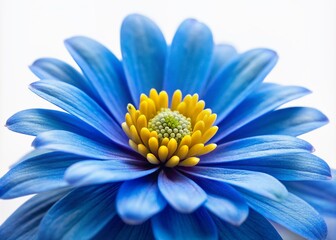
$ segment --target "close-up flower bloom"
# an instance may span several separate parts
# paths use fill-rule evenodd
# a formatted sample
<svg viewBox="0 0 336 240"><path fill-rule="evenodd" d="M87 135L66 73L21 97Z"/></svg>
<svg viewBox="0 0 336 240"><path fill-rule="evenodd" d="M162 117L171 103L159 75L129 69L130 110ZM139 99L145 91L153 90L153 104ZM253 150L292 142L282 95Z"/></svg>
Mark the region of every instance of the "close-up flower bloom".
<svg viewBox="0 0 336 240"><path fill-rule="evenodd" d="M40 80L30 85L31 91L63 110L31 109L21 111L9 118L6 125L12 131L34 136L33 150L16 163L0 180L0 198L10 199L31 194L36 194L13 213L0 227L0 239L221 239L282 239L272 224L275 223L307 239L326 239L327 227L318 207L309 197L304 183L317 183L331 182L331 171L326 162L312 153L313 145L296 137L328 123L326 116L316 109L307 107L280 107L286 103L311 93L306 88L262 82L276 64L278 57L273 50L261 48L240 53L231 45L214 43L212 33L206 25L193 19L187 19L179 26L171 43L167 43L158 26L148 18L134 13L125 18L121 27L120 37L122 60L96 41L82 35L65 40L65 46L80 68L81 73L65 62L52 58L40 58L29 67ZM330 204L334 197L327 198L321 194L324 201Z"/></svg>

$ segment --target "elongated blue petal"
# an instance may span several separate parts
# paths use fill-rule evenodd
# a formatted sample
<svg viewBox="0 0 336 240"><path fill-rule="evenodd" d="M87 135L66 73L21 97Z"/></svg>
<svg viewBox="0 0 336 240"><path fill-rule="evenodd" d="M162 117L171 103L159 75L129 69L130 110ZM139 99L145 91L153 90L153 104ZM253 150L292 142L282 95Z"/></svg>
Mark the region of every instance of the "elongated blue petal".
<svg viewBox="0 0 336 240"><path fill-rule="evenodd" d="M65 45L72 56L82 70L85 75L90 81L96 94L100 97L102 101L112 115L114 116L118 123L123 123L127 104L131 102L131 98L126 83L121 63L107 48L94 40L86 37L73 37L65 41Z"/></svg>
<svg viewBox="0 0 336 240"><path fill-rule="evenodd" d="M286 182L284 183L289 190L291 192L303 199L315 208L320 213L325 216L329 216L335 218L336 214L336 209L335 205L336 201L336 171L333 169L333 179L326 181L313 181L291 182Z"/></svg>
<svg viewBox="0 0 336 240"><path fill-rule="evenodd" d="M173 239L178 240L191 239L214 240L218 239L217 230L213 221L208 212L203 208L201 208L190 214L182 214L176 211L169 207L166 208L166 209L152 218L152 226L154 234L157 239L164 240L169 240Z"/></svg>
<svg viewBox="0 0 336 240"><path fill-rule="evenodd" d="M247 204L238 192L232 187L224 182L212 181L205 179L201 179L203 180L197 182L204 190L207 194L207 200L205 206L208 210L221 219L233 225L238 226L242 224L246 219L249 213L249 209Z"/></svg>
<svg viewBox="0 0 336 240"><path fill-rule="evenodd" d="M176 210L182 213L190 213L194 211L202 205L206 200L207 196L205 192L193 181L189 178L180 173L175 170L165 170L160 173L158 180L158 185L160 190L162 194L170 205Z"/></svg>
<svg viewBox="0 0 336 240"><path fill-rule="evenodd" d="M276 240L282 240L281 236L278 233L274 227L270 224L268 220L261 215L251 209L248 217L244 223L238 227L237 226L233 226L224 222L220 219L215 216L211 216L217 226L218 231L219 239L228 239L232 240L236 239L243 240L269 239Z"/></svg>
<svg viewBox="0 0 336 240"><path fill-rule="evenodd" d="M277 134L282 135L297 136L306 133L322 126L328 123L327 117L322 113L316 109L312 108L304 107L293 107L276 110L264 115L251 122L229 135L225 140L233 140L235 139L259 135Z"/></svg>
<svg viewBox="0 0 336 240"><path fill-rule="evenodd" d="M47 80L43 81L36 82L30 85L30 89L35 93L41 97L61 108L73 115L77 117L99 131L108 137L113 141L124 146L128 145L125 135L122 131L120 127L98 104L87 95L79 89L69 84L54 80Z"/></svg>
<svg viewBox="0 0 336 240"><path fill-rule="evenodd" d="M263 173L244 170L232 169L216 167L201 167L195 166L191 171L186 168L182 169L182 171L193 176L207 179L227 183L236 187L241 188L246 190L277 201L284 199L288 193L286 189L278 180L271 176L267 174Z"/></svg>
<svg viewBox="0 0 336 240"><path fill-rule="evenodd" d="M169 50L164 84L164 88L171 96L176 89L181 89L183 94L199 93L205 85L210 69L213 47L214 45L211 31L207 26L193 19L188 19L181 24L176 32Z"/></svg>
<svg viewBox="0 0 336 240"><path fill-rule="evenodd" d="M148 221L139 225L131 225L124 223L122 219L117 215L115 215L113 219L92 239L97 240L109 240L113 239L132 240L155 240L154 236L153 235L152 227L150 221Z"/></svg>
<svg viewBox="0 0 336 240"><path fill-rule="evenodd" d="M78 186L99 184L113 182L117 182L139 178L150 174L158 170L155 168L146 168L141 166L135 165L130 164L124 161L118 161L118 159L114 159L109 161L85 161L79 162L73 165L68 168L65 174L65 179L69 184Z"/></svg>
<svg viewBox="0 0 336 240"><path fill-rule="evenodd" d="M54 130L39 134L35 139L32 144L35 148L48 149L56 151L61 151L86 157L97 159L112 159L118 157L132 157L132 155L123 150L119 147L114 144L107 145L93 140L74 133L60 130Z"/></svg>
<svg viewBox="0 0 336 240"><path fill-rule="evenodd" d="M212 109L217 115L217 122L221 122L228 114L232 110L257 88L274 66L277 60L277 56L275 52L267 49L255 49L242 54L232 62L218 74L216 79L213 83L201 97L205 101L206 105Z"/></svg>
<svg viewBox="0 0 336 240"><path fill-rule="evenodd" d="M298 153L303 152L309 152L313 150L313 147L308 142L294 137L277 135L266 135L260 136L247 138L234 141L219 145L213 153L203 156L200 165L204 165L220 163L235 161L240 160L274 156L282 154Z"/></svg>
<svg viewBox="0 0 336 240"><path fill-rule="evenodd" d="M110 141L108 138L92 127L74 116L60 111L45 109L28 109L19 112L15 114L6 121L6 127L13 131L29 135L35 136L43 132L54 130L62 130L71 132L82 135L87 137L96 138L100 139L102 141L106 139L105 141Z"/></svg>
<svg viewBox="0 0 336 240"><path fill-rule="evenodd" d="M92 94L90 82L81 74L76 70L68 64L60 60L53 58L40 58L33 63L30 67L31 71L42 80L57 80L65 82L70 84L80 89L85 92L93 98Z"/></svg>
<svg viewBox="0 0 336 240"><path fill-rule="evenodd" d="M157 184L157 177L150 176L134 180L124 182L121 187L118 193L116 202L118 214L122 218L124 222L131 224L139 224L144 222L151 217L165 208L167 202L161 194Z"/></svg>
<svg viewBox="0 0 336 240"><path fill-rule="evenodd" d="M234 59L238 55L237 51L232 45L224 44L217 44L219 45L215 45L213 51L211 67L210 72L208 78L207 86L204 87L206 88L212 84L212 83L215 79L218 73L220 73L223 68Z"/></svg>
<svg viewBox="0 0 336 240"><path fill-rule="evenodd" d="M37 239L37 234L39 227L40 222L46 213L52 206L56 202L65 195L69 191L65 190L59 190L38 194L26 202L17 209L0 227L0 235L1 239L12 240L16 240Z"/></svg>
<svg viewBox="0 0 336 240"><path fill-rule="evenodd" d="M293 194L289 193L287 198L280 202L270 200L256 195L244 194L245 198L253 209L261 214L265 217L308 239L325 239L327 235L327 228L325 223L321 216L311 206L301 199Z"/></svg>
<svg viewBox="0 0 336 240"><path fill-rule="evenodd" d="M141 93L148 94L151 88L157 89L158 91L162 89L165 62L167 49L167 45L163 35L156 24L146 17L136 14L132 14L124 19L121 29L120 38L124 69L126 74L128 84L135 104L138 105Z"/></svg>
<svg viewBox="0 0 336 240"><path fill-rule="evenodd" d="M0 180L0 196L2 199L6 199L18 197L26 195L38 193L64 187L68 185L66 181L63 178L65 170L71 165L83 159L84 158L60 152L47 152L45 153L29 154L19 163L12 168Z"/></svg>
<svg viewBox="0 0 336 240"><path fill-rule="evenodd" d="M272 156L245 160L232 162L225 164L225 167L232 168L243 169L262 172L266 173L275 177L280 180L288 181L292 181L299 180L297 181L308 180L327 180L331 178L330 168L326 162L320 158L309 153L285 153Z"/></svg>
<svg viewBox="0 0 336 240"><path fill-rule="evenodd" d="M116 214L115 203L115 196L119 185L108 184L110 185L104 185L75 189L58 202L51 208L42 220L39 230L39 239L57 240L64 239L91 239L103 229Z"/></svg>
<svg viewBox="0 0 336 240"><path fill-rule="evenodd" d="M220 143L222 139L242 126L263 115L264 114L273 110L285 103L310 93L307 89L301 87L291 86L284 86L274 85L271 89L268 87L261 87L257 92L253 94L248 97L229 114L219 125L219 130L213 140Z"/></svg>

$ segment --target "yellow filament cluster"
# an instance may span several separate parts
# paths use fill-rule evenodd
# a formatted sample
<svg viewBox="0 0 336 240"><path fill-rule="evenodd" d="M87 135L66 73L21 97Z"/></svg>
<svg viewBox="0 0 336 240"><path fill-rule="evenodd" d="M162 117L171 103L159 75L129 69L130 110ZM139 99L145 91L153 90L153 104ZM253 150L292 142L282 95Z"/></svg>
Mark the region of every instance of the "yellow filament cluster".
<svg viewBox="0 0 336 240"><path fill-rule="evenodd" d="M167 92L163 91L159 93L154 89L151 88L149 96L141 93L139 107L138 111L131 103L127 107L128 111L125 116L125 121L121 126L129 138L129 145L136 151L145 157L150 163L158 165L163 163L166 167L185 166L195 166L200 160L199 156L206 154L214 150L217 145L213 143L205 144L217 133L218 127L213 125L216 119L216 114L213 114L210 109L204 109L206 102L199 100L197 94L191 95L186 95L182 100L182 94L180 90L176 90L173 95L169 107L169 98ZM174 138L164 138L160 140L156 131L150 131L148 128L148 121L157 115L161 110L169 108L173 111L177 111L181 114L190 119L192 127L192 133L183 137L179 142Z"/></svg>

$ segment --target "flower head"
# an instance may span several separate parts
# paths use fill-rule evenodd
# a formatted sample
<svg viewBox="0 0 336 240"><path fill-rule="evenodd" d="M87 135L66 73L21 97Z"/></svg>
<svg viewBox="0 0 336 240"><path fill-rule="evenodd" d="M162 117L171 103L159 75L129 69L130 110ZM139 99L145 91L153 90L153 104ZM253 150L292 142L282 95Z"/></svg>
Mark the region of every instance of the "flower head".
<svg viewBox="0 0 336 240"><path fill-rule="evenodd" d="M51 58L38 59L30 68L42 80L29 85L33 92L64 110L32 109L21 111L7 120L7 127L13 131L36 136L33 145L35 149L15 165L0 181L0 197L12 198L34 193L38 194L21 207L0 227L0 237L13 240L19 237L47 239L224 239L241 239L245 237L269 239L281 239L269 221L275 222L308 239L323 239L326 235L326 225L317 212L303 200L286 189L285 182L290 181L325 180L330 178L330 169L323 160L311 154L313 149L310 144L295 137L327 123L326 117L316 109L300 107L278 109L282 104L307 94L308 90L301 87L262 83L277 61L277 53L268 49L254 49L240 54L230 45L214 45L211 31L207 26L193 19L185 20L179 27L169 47L159 29L148 17L130 14L124 21L121 28L122 61L118 59L103 45L86 37L76 37L66 40L65 45L81 69L81 73L62 61Z"/></svg>

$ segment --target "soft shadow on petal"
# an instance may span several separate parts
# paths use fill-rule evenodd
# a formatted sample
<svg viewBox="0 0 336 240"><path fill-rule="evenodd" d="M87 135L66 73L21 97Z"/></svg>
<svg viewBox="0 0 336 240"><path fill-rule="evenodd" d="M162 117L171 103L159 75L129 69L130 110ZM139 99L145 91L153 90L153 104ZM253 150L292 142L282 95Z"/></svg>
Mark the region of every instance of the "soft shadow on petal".
<svg viewBox="0 0 336 240"><path fill-rule="evenodd" d="M151 176L141 178L124 182L121 186L118 192L116 203L119 216L123 219L123 221L129 224L138 224L142 223L165 208L167 203L160 191L157 184L157 176Z"/></svg>
<svg viewBox="0 0 336 240"><path fill-rule="evenodd" d="M1 239L8 240L16 240L37 239L37 235L39 228L40 223L42 219L49 209L60 199L69 191L67 190L57 190L44 193L41 193L35 196L26 202L17 209L0 227L0 235Z"/></svg>
<svg viewBox="0 0 336 240"><path fill-rule="evenodd" d="M287 198L280 202L270 200L254 194L246 193L246 192L241 194L243 194L250 207L261 214L265 217L308 239L325 239L327 235L327 227L323 219L314 208L298 197L293 194L289 193Z"/></svg>
<svg viewBox="0 0 336 240"><path fill-rule="evenodd" d="M39 151L35 149L36 154L29 154L20 162L8 171L0 180L0 198L5 199L14 198L26 195L48 191L68 186L67 182L63 178L65 170L71 165L79 161L83 160L83 157L67 154L63 152L44 152L38 153Z"/></svg>
<svg viewBox="0 0 336 240"><path fill-rule="evenodd" d="M206 25L193 19L187 19L181 24L177 30L170 47L167 61L164 84L164 88L168 93L171 96L176 89L180 89L184 95L187 94L200 93L205 85L209 73L213 48L214 45L211 31Z"/></svg>
<svg viewBox="0 0 336 240"><path fill-rule="evenodd" d="M224 222L220 219L215 216L211 216L217 226L218 231L219 239L223 240L225 239L236 240L252 240L263 239L282 240L281 236L278 233L274 227L270 224L268 220L261 215L254 211L251 208L248 217L243 224L237 227Z"/></svg>
<svg viewBox="0 0 336 240"><path fill-rule="evenodd" d="M96 41L87 37L78 36L66 40L65 45L72 56L82 70L85 75L89 80L96 97L101 99L104 105L109 111L109 112L116 120L119 124L123 122L127 104L131 102L130 92L126 86L126 81L122 67L122 65L118 59L104 46Z"/></svg>
<svg viewBox="0 0 336 240"><path fill-rule="evenodd" d="M258 172L244 170L223 168L219 167L200 167L196 166L191 170L185 168L180 170L195 177L204 178L210 180L222 182L227 183L233 186L237 189L241 188L245 190L265 197L276 201L280 201L287 197L288 193L286 189L283 184L273 177L267 174Z"/></svg>
<svg viewBox="0 0 336 240"><path fill-rule="evenodd" d="M291 107L273 111L262 116L240 128L236 131L231 134L224 139L225 141L229 141L237 139L242 138L260 135L278 134L281 135L297 136L311 131L324 125L328 123L328 118L322 113L318 110L313 108L303 107Z"/></svg>
<svg viewBox="0 0 336 240"><path fill-rule="evenodd" d="M173 169L166 169L165 171L161 171L159 175L158 181L158 185L160 190L162 194L170 205L176 210L182 213L190 213L194 211L202 205L206 200L207 196L203 189L199 186L192 180L181 173Z"/></svg>
<svg viewBox="0 0 336 240"><path fill-rule="evenodd" d="M213 240L218 239L217 229L211 217L205 208L200 208L194 212L190 214L184 214L180 213L169 207L168 206L165 210L156 215L151 219L153 231L156 238L162 240L166 240L177 239L175 240L192 239Z"/></svg>
<svg viewBox="0 0 336 240"><path fill-rule="evenodd" d="M216 79L208 89L201 97L206 103L207 107L211 108L213 112L217 114L217 122L219 122L223 119L239 104L261 84L261 83L274 66L277 60L277 56L274 51L267 49L254 49L242 54L233 61L217 75Z"/></svg>
<svg viewBox="0 0 336 240"><path fill-rule="evenodd" d="M231 133L238 129L244 125L265 114L277 108L283 104L310 93L307 89L301 87L291 86L286 86L274 85L271 89L268 87L262 87L248 97L231 112L223 121L218 124L219 130L213 140L215 142L220 143L225 142L224 138Z"/></svg>
<svg viewBox="0 0 336 240"><path fill-rule="evenodd" d="M120 38L121 48L123 60L123 64L129 88L135 105L139 105L139 98L142 93L148 94L151 88L155 88L158 92L162 89L164 74L164 70L166 58L167 46L163 35L157 25L152 21L146 17L138 14L133 14L126 17L123 22L121 29Z"/></svg>

